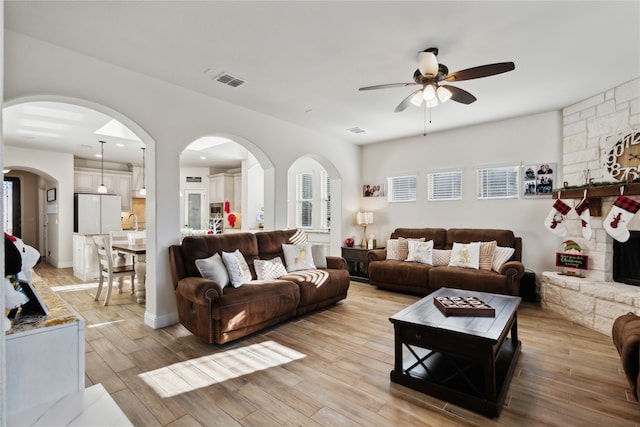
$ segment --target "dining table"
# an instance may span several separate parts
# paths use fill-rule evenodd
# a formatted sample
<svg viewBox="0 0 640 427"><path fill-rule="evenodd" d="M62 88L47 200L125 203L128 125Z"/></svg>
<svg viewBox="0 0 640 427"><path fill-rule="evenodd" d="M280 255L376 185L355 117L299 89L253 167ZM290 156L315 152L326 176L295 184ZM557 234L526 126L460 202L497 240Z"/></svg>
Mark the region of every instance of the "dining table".
<svg viewBox="0 0 640 427"><path fill-rule="evenodd" d="M127 244L125 243L120 243L118 244L112 244L112 250L118 254L115 261L116 265L126 265L126 255L132 255L137 284L136 285L134 291L137 303L141 304L145 302L146 298L146 290L145 286L146 276L146 244L142 243Z"/></svg>

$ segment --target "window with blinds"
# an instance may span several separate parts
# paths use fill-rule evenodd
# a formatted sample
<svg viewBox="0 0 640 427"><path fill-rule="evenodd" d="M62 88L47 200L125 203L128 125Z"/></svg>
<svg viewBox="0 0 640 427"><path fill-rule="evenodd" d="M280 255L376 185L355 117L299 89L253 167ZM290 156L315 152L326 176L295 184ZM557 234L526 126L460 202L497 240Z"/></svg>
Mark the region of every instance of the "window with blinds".
<svg viewBox="0 0 640 427"><path fill-rule="evenodd" d="M312 228L312 210L313 206L312 199L313 193L312 189L313 185L313 174L308 172L297 174L296 178L297 218L297 227L304 228Z"/></svg>
<svg viewBox="0 0 640 427"><path fill-rule="evenodd" d="M502 167L482 168L477 170L477 191L478 199L493 199L518 198L518 166L509 166L507 167Z"/></svg>
<svg viewBox="0 0 640 427"><path fill-rule="evenodd" d="M410 176L404 176L388 177L388 202L416 202L416 178L415 174Z"/></svg>
<svg viewBox="0 0 640 427"><path fill-rule="evenodd" d="M326 171L322 169L321 174L321 198L322 202L321 209L321 216L322 220L321 227L323 229L330 229L331 221L331 200L330 183L330 179Z"/></svg>
<svg viewBox="0 0 640 427"><path fill-rule="evenodd" d="M427 173L427 196L429 201L452 200L462 200L461 189L461 183L462 171L443 171L441 172L435 172Z"/></svg>

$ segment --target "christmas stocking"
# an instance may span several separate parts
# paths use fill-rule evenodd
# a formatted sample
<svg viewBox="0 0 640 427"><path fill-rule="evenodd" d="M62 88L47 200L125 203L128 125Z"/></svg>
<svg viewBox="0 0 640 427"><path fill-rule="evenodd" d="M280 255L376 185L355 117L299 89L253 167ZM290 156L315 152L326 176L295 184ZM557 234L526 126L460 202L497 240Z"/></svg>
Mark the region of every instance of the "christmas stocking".
<svg viewBox="0 0 640 427"><path fill-rule="evenodd" d="M548 230L557 235L561 237L567 235L567 229L565 221L565 216L572 208L558 198L554 203L552 208L545 220L544 223Z"/></svg>
<svg viewBox="0 0 640 427"><path fill-rule="evenodd" d="M628 223L637 211L640 210L640 203L633 200L621 194L614 203L610 212L603 222L603 226L609 235L618 241L625 242L629 239L630 234L627 228Z"/></svg>
<svg viewBox="0 0 640 427"><path fill-rule="evenodd" d="M592 230L590 222L590 212L588 199L584 198L575 208L575 210L580 218L581 222L582 235L587 241L591 239L592 235Z"/></svg>

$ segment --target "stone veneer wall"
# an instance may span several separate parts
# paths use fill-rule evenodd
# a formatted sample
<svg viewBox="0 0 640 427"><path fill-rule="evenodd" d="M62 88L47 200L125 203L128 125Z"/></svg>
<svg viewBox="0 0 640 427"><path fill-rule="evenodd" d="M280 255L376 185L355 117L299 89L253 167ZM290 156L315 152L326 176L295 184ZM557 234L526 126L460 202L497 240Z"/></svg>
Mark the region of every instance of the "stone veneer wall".
<svg viewBox="0 0 640 427"><path fill-rule="evenodd" d="M543 308L556 312L573 321L609 335L613 321L618 316L630 311L640 314L640 287L616 283L612 279L612 239L602 227L602 222L610 210L615 198L602 198L602 217L591 217L593 236L589 242L582 238L580 220L573 210L567 217L568 239L572 239L582 246L584 254L589 256L589 270L585 279L571 278L548 272L543 273L541 288L541 300ZM563 111L563 154L562 177L570 185L582 185L592 179L596 182L613 181L603 166L603 157L617 140L616 136L640 127L640 77L567 107ZM640 231L640 214L634 216L628 228ZM563 199L572 207L580 201ZM639 201L640 196L629 196Z"/></svg>

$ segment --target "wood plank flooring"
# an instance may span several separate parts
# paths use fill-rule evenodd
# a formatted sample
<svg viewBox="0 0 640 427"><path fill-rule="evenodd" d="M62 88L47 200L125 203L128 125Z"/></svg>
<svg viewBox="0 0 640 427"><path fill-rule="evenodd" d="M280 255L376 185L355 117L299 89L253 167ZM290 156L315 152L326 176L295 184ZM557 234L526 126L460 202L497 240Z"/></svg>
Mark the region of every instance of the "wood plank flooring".
<svg viewBox="0 0 640 427"><path fill-rule="evenodd" d="M389 375L393 365L393 328L388 318L420 297L383 291L352 281L348 298L334 306L290 321L224 346L204 344L180 325L154 330L143 324L144 308L128 293L113 293L109 307L93 301L96 283L78 287L82 282L72 276L72 269L55 269L42 262L35 271L86 319L86 386L102 383L135 426L463 426L640 426L640 406L632 397L622 370L620 359L609 337L541 310L538 304L523 303L518 312L522 351L500 418L490 419L459 407L390 382Z"/></svg>

